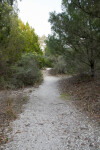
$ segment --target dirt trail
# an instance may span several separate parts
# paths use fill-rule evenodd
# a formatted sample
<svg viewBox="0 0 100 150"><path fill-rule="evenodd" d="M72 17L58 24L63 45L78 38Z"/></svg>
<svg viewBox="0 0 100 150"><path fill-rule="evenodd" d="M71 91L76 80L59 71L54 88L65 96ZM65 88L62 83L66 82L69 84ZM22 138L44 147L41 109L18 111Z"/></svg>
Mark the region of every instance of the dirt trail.
<svg viewBox="0 0 100 150"><path fill-rule="evenodd" d="M98 129L97 127L93 127L86 117L80 111L76 110L76 109L70 101L62 99L57 88L57 83L60 77L44 76L44 81L40 87L36 89L31 94L29 103L25 105L25 109L18 119L11 123L12 129L12 133L9 134L9 140L7 144L3 147L0 149L5 150L100 150L100 138L99 134Z"/></svg>

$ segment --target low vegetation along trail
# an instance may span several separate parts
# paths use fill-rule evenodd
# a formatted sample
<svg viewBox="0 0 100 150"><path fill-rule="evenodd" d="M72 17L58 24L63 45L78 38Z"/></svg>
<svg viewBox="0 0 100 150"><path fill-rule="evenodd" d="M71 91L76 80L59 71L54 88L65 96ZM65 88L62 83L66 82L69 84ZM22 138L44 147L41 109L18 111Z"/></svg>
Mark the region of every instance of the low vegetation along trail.
<svg viewBox="0 0 100 150"><path fill-rule="evenodd" d="M100 141L99 137L98 128L93 125L84 114L83 114L78 110L75 107L71 102L72 101L62 99L58 89L57 86L58 82L60 78L47 75L45 75L44 80L44 82L37 88L33 91L30 97L29 103L25 105L25 109L24 109L23 113L21 113L18 119L11 123L12 130L8 138L8 142L3 149L3 147L0 149L9 150L99 150L100 148Z"/></svg>

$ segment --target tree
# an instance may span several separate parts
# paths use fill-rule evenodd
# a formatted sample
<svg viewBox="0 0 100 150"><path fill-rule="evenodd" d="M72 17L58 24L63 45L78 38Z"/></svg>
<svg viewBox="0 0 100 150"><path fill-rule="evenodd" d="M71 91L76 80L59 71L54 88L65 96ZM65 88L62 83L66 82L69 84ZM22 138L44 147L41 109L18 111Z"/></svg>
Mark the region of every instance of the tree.
<svg viewBox="0 0 100 150"><path fill-rule="evenodd" d="M27 21L26 26L20 19L19 21L19 27L21 31L21 34L23 34L23 37L25 41L25 45L24 50L26 52L33 52L37 54L42 54L42 52L40 48L38 36L36 35L34 29L33 28L29 26L28 22Z"/></svg>
<svg viewBox="0 0 100 150"><path fill-rule="evenodd" d="M10 32L8 40L8 44L6 49L6 53L8 60L7 60L9 64L12 64L19 60L23 52L24 52L25 42L23 34L22 34L20 29L19 26L19 22L17 14L16 13L12 15L11 18Z"/></svg>
<svg viewBox="0 0 100 150"><path fill-rule="evenodd" d="M62 52L64 55L65 48L64 50L63 43L62 44L61 39L56 37L56 34L52 34L54 35L49 35L46 41L46 47L47 45L46 50L46 54L48 50L48 53L51 53L53 55L62 55Z"/></svg>
<svg viewBox="0 0 100 150"><path fill-rule="evenodd" d="M66 53L66 56L68 56L67 53L69 53L69 47L71 48L70 55L75 56L73 57L70 56L70 62L74 62L74 63L76 66L73 67L78 67L80 63L80 67L84 65L89 67L91 71L91 76L94 76L94 73L98 63L99 62L100 52L99 47L100 49L99 37L100 39L99 29L100 21L99 23L99 18L94 18L88 15L78 7L77 8L74 4L73 6L73 1L63 0L63 8L64 8L62 13L56 14L55 12L50 14L50 17L49 22L51 23L53 32L56 34L57 39L59 38L65 49ZM86 3L83 3L84 1L85 0L81 1L84 5L84 9L86 7ZM65 53L63 53L64 54L65 56Z"/></svg>
<svg viewBox="0 0 100 150"><path fill-rule="evenodd" d="M10 25L12 11L13 11L12 7L7 4L9 3L2 1L0 1L0 60L1 58L0 63L0 75L4 72L6 72L7 68L6 70L7 63L6 65L7 57L7 51L6 51L8 46L10 31L11 28L10 27L11 23Z"/></svg>
<svg viewBox="0 0 100 150"><path fill-rule="evenodd" d="M34 29L31 27L30 27L28 23L24 24L21 20L18 19L18 13L16 5L17 1L13 0L1 0L0 3L0 87L22 87L24 83L24 85L30 85L41 79L40 67L41 61L42 50L41 49L38 41L38 37L35 33Z"/></svg>
<svg viewBox="0 0 100 150"><path fill-rule="evenodd" d="M13 1L9 1L5 0L3 1L4 0L0 1L0 59L1 57L0 64L0 74L2 75L7 74L5 75L9 74L7 73L10 69L8 68L13 64L14 64L20 59L22 54L26 52L32 52L36 55L42 55L42 50L41 52L40 46L38 41L38 37L35 33L33 28L30 27L28 23L25 26L24 24L20 19L19 21L18 17L17 13L13 7L10 2L15 2Z"/></svg>
<svg viewBox="0 0 100 150"><path fill-rule="evenodd" d="M11 6L15 3L13 2L16 2L16 0L0 0L0 3L3 3L1 4L6 3ZM20 0L20 1L21 1L22 0Z"/></svg>
<svg viewBox="0 0 100 150"><path fill-rule="evenodd" d="M18 23L18 18L17 14L16 14L11 6L9 6L7 2L3 2L5 3L0 4L1 5L0 10L0 21L1 19L0 24L0 50L1 60L2 58L1 62L1 66L3 65L2 62L8 62L10 64L16 62L21 54L23 50L24 43L22 35L20 32L19 26Z"/></svg>
<svg viewBox="0 0 100 150"><path fill-rule="evenodd" d="M73 8L78 8L82 10L83 12L92 17L96 18L100 18L100 1L96 0L87 0L89 1L85 0L71 0L71 6L75 7ZM68 0L63 0L62 3L64 7L62 8L66 9L65 5L66 7L69 1L70 4L70 1Z"/></svg>

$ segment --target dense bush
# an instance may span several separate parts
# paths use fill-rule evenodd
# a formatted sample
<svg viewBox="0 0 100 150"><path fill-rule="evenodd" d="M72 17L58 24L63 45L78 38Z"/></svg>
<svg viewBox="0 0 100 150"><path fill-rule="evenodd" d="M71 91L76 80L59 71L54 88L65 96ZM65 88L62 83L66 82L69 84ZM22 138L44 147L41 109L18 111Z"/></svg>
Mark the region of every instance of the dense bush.
<svg viewBox="0 0 100 150"><path fill-rule="evenodd" d="M53 59L54 58L45 56L45 67L48 67L52 68L53 66Z"/></svg>
<svg viewBox="0 0 100 150"><path fill-rule="evenodd" d="M41 81L42 77L41 73L39 69L39 67L36 56L34 54L30 53L26 54L23 54L21 58L15 65L11 67L12 73L12 78L11 82L14 86L15 84L15 87L20 87L29 85L33 85L37 82Z"/></svg>
<svg viewBox="0 0 100 150"><path fill-rule="evenodd" d="M17 61L14 66L9 67L9 73L7 69L7 75L3 76L3 74L0 78L0 87L1 89L8 88L19 88L30 85L34 85L36 83L41 81L42 79L42 75L40 71L38 61L36 56L32 53L25 53L27 54L23 54L20 60Z"/></svg>
<svg viewBox="0 0 100 150"><path fill-rule="evenodd" d="M39 68L42 68L44 61L42 58L43 54L42 50L41 50L38 38L34 30L28 23L24 24L18 17L17 4L17 0L15 2L15 0L1 0L0 3L0 59L0 89L8 88L21 87L25 85L32 85L41 79L41 74ZM14 6L13 5L13 1L14 1ZM15 5L17 6L15 7L14 7Z"/></svg>
<svg viewBox="0 0 100 150"><path fill-rule="evenodd" d="M54 65L54 69L56 73L66 73L67 71L67 66L65 61L63 57L61 56L59 56L55 64Z"/></svg>

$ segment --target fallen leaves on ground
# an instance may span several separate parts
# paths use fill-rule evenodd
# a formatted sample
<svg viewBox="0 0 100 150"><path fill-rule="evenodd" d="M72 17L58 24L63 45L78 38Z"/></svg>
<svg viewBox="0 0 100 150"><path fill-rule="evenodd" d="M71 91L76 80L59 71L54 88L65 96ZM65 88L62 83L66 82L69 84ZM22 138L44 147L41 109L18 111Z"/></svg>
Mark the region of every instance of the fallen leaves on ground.
<svg viewBox="0 0 100 150"><path fill-rule="evenodd" d="M73 100L73 103L80 109L88 114L89 116L90 117L95 120L100 124L100 77L98 76L96 76L93 80L90 76L86 75L74 75L76 76L66 78L59 81L59 86L62 94L63 93L69 95L70 95L71 100Z"/></svg>

